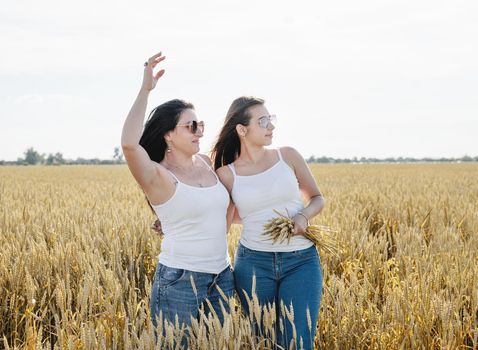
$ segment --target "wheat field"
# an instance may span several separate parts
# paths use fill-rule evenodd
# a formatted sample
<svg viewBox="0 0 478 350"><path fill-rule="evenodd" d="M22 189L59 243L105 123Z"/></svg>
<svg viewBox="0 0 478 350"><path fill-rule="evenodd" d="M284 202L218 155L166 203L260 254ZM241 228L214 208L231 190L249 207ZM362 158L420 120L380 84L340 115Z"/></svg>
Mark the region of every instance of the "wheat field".
<svg viewBox="0 0 478 350"><path fill-rule="evenodd" d="M452 164L310 165L326 200L326 208L313 222L335 228L340 249L336 256L321 252L324 280L324 288L315 346L322 349L478 349L478 164ZM125 165L113 166L0 167L0 349L160 349L175 348L175 340L183 330L173 325L156 342L149 316L149 296L157 255L160 249L160 238L149 228L154 218L142 194ZM228 301L233 306L222 328L214 319L203 314L193 325L189 346L200 349L269 349L272 345L274 318L267 311L255 312L248 317L242 316L237 299ZM229 249L232 260L239 237L238 227L233 227L229 235ZM258 334L251 324L261 318L271 328L266 334ZM286 308L287 317L294 317Z"/></svg>

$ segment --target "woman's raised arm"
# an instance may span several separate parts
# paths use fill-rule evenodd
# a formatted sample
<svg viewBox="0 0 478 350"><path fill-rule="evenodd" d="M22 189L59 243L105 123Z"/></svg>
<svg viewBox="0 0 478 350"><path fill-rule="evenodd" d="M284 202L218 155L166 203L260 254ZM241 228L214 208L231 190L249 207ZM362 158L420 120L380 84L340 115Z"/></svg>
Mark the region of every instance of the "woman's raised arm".
<svg viewBox="0 0 478 350"><path fill-rule="evenodd" d="M145 65L142 86L135 101L128 114L123 127L121 139L121 143L124 155L130 170L137 182L145 189L152 185L157 173L157 168L144 149L139 143L142 134L145 114L150 91L155 88L157 82L164 73L164 69L159 70L155 75L153 71L157 64L165 59L161 52L149 58Z"/></svg>

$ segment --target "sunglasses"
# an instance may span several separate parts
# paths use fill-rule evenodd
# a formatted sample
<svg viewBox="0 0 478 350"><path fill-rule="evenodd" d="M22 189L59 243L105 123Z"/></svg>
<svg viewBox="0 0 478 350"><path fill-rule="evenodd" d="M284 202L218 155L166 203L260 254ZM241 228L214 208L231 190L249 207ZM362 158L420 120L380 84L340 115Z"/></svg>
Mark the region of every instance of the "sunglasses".
<svg viewBox="0 0 478 350"><path fill-rule="evenodd" d="M263 116L258 119L259 125L262 128L267 129L271 124L273 125L276 123L277 119L276 115L269 115L267 116Z"/></svg>
<svg viewBox="0 0 478 350"><path fill-rule="evenodd" d="M180 127L188 127L189 131L193 134L196 134L198 130L202 133L204 132L204 123L203 121L199 121L193 120L193 121L183 124L178 124L175 126Z"/></svg>

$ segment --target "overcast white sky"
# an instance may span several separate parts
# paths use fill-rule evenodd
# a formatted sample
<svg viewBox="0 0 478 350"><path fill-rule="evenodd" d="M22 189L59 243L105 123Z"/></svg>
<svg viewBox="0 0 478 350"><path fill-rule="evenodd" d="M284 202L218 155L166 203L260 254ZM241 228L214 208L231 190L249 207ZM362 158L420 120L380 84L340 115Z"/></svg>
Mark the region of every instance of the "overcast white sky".
<svg viewBox="0 0 478 350"><path fill-rule="evenodd" d="M140 86L144 59L161 49L167 57L164 66L166 73L151 96L148 110L171 98L183 98L195 104L199 118L206 121L207 127L201 150L207 153L233 98L243 95L253 95L266 99L268 110L279 118L274 141L275 146L288 145L296 147L304 156L361 157L458 157L478 154L478 4L475 0L379 0L291 1L265 0L139 1L135 2L117 1L20 1L2 5L0 13L0 159L17 160L30 145L42 153L62 152L65 158L111 158L115 146L119 146L122 124Z"/></svg>

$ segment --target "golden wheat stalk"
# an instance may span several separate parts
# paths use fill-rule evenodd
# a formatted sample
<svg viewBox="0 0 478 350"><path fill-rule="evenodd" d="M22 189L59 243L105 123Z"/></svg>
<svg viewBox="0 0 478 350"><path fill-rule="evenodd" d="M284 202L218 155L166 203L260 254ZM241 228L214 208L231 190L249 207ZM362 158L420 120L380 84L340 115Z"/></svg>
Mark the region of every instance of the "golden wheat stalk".
<svg viewBox="0 0 478 350"><path fill-rule="evenodd" d="M293 236L294 221L289 217L276 210L274 210L279 216L268 221L264 226L264 233L262 233L272 239L274 245L277 242L281 243L285 241L289 244ZM303 236L313 242L318 249L336 255L338 254L338 243L334 236L337 232L324 225L309 225L306 230Z"/></svg>

